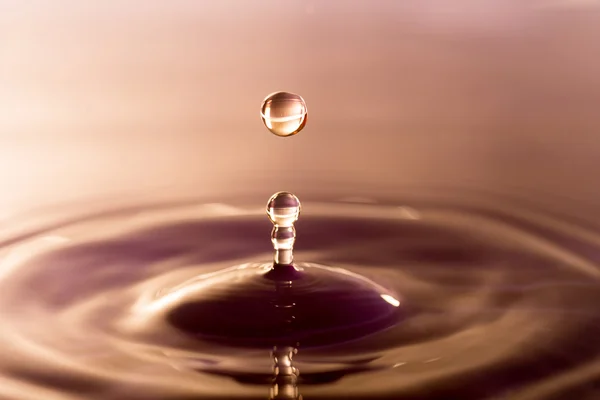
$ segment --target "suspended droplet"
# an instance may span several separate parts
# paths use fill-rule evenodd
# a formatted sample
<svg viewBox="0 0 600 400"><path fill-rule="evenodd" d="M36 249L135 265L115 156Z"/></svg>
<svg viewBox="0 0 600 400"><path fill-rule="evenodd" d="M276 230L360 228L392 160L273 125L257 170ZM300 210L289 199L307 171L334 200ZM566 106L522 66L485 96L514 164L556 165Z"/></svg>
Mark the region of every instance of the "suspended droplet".
<svg viewBox="0 0 600 400"><path fill-rule="evenodd" d="M281 137L285 137L295 135L303 129L306 123L307 117L307 109L306 104L302 97L296 94L287 92L277 92L271 94L264 99L261 108L261 115L263 122L268 129L274 134Z"/></svg>

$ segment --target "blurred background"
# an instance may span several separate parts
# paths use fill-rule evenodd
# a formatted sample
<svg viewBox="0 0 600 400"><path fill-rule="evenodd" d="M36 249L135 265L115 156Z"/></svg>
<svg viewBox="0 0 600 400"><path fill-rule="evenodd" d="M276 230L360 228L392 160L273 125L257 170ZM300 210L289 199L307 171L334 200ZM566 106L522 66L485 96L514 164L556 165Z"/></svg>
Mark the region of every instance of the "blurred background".
<svg viewBox="0 0 600 400"><path fill-rule="evenodd" d="M393 187L410 182L478 187L508 193L552 194L592 204L600 193L596 184L600 120L600 2L592 0L507 0L309 1L305 0L213 1L172 0L82 2L74 0L0 0L0 215L38 206L112 194L147 191L179 195L251 190L264 191L265 199L276 190L294 190L298 195L339 185ZM259 108L264 97L279 89L299 93L308 102L308 125L299 135L284 140L269 133L260 121Z"/></svg>

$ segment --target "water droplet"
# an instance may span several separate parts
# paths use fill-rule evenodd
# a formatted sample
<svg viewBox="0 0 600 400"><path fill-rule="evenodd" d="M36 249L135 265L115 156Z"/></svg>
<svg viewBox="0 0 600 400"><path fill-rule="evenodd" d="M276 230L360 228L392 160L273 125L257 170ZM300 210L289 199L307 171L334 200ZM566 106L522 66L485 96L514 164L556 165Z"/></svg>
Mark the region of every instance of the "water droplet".
<svg viewBox="0 0 600 400"><path fill-rule="evenodd" d="M299 199L291 193L287 192L278 192L271 197L267 204L267 214L274 226L271 237L275 252L274 260L276 264L281 264L290 265L293 259L292 251L296 236L294 225L298 218L300 213L301 205Z"/></svg>
<svg viewBox="0 0 600 400"><path fill-rule="evenodd" d="M291 227L297 220L300 214L301 206L299 199L292 193L282 191L275 194L270 198L267 204L267 214L274 225L281 227Z"/></svg>
<svg viewBox="0 0 600 400"><path fill-rule="evenodd" d="M307 109L306 104L303 98L297 94L286 92L277 92L271 94L264 99L261 108L261 115L263 122L268 129L274 134L281 137L285 137L295 135L303 129L306 123L307 117Z"/></svg>

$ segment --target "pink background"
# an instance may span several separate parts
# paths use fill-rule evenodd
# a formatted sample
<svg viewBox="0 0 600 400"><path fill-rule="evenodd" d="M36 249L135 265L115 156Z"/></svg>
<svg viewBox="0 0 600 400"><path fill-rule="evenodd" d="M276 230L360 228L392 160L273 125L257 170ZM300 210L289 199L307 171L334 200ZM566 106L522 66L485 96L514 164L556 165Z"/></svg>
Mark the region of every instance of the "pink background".
<svg viewBox="0 0 600 400"><path fill-rule="evenodd" d="M0 214L34 206L128 191L167 192L175 196L193 193L206 194L230 188L262 191L266 198L276 190L319 191L324 182L349 182L358 187L368 183L389 187L412 182L473 185L509 193L550 193L593 203L598 195L598 168L600 164L600 3L593 1L476 0L338 1L198 1L186 0L130 2L111 0L101 2L3 0L0 9ZM294 138L282 139L269 134L259 119L260 102L268 93L280 90L296 91L307 100L309 114L307 128Z"/></svg>

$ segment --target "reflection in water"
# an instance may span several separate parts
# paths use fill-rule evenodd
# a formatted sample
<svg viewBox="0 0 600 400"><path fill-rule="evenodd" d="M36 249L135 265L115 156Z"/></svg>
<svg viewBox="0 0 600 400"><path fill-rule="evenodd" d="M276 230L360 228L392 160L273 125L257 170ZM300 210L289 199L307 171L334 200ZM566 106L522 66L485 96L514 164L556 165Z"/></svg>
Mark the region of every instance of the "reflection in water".
<svg viewBox="0 0 600 400"><path fill-rule="evenodd" d="M272 353L274 364L274 379L270 393L270 399L275 400L298 400L302 398L298 390L297 383L299 371L293 365L292 357L297 353L297 349L292 346L275 346Z"/></svg>
<svg viewBox="0 0 600 400"><path fill-rule="evenodd" d="M270 394L271 400L296 400L301 398L298 392L297 384L299 372L293 365L293 357L297 352L297 344L290 343L286 344L281 344L274 346L272 353L274 363L273 370L274 378ZM277 280L275 284L277 295L275 306L278 310L279 317L282 325L281 328L285 333L282 337L293 337L294 309L294 302L292 290L292 286L293 282L288 280ZM275 264L273 269L291 267L284 265L279 265Z"/></svg>

